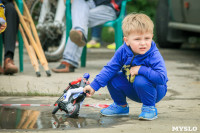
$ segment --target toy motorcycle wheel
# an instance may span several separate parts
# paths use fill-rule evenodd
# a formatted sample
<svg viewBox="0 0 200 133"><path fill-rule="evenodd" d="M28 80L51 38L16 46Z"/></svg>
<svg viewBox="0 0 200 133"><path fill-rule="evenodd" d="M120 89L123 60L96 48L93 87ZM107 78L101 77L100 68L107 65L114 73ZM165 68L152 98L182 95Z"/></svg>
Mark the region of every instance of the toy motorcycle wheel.
<svg viewBox="0 0 200 133"><path fill-rule="evenodd" d="M78 117L80 108L80 104L79 103L75 103L73 106L73 110L69 112L68 113L69 117L74 118L74 117Z"/></svg>
<svg viewBox="0 0 200 133"><path fill-rule="evenodd" d="M59 107L57 106L53 109L52 114L56 114L56 113L59 109Z"/></svg>

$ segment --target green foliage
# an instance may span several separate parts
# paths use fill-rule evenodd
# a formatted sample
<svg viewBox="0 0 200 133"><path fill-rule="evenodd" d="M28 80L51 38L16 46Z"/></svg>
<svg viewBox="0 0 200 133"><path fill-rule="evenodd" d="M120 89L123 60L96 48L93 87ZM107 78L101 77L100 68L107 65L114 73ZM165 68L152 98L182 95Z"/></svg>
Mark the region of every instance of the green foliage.
<svg viewBox="0 0 200 133"><path fill-rule="evenodd" d="M102 40L107 43L111 43L110 44L114 42L115 41L114 38L114 31L109 31L109 27L104 27L102 31Z"/></svg>
<svg viewBox="0 0 200 133"><path fill-rule="evenodd" d="M158 0L133 0L127 3L127 13L129 13L134 12L147 14L152 20L154 20L156 9L157 4Z"/></svg>

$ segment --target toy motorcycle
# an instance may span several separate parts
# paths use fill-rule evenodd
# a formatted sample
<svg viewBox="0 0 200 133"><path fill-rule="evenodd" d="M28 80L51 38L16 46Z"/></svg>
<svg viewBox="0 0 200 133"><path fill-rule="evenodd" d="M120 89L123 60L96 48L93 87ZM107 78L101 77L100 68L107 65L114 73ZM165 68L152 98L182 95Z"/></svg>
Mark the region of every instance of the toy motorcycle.
<svg viewBox="0 0 200 133"><path fill-rule="evenodd" d="M86 93L83 92L83 88L87 85L90 83L89 82L88 80L90 76L88 73L85 73L83 76L83 78L78 78L77 80L70 82L68 87L64 90L63 95L55 102L54 106L56 106L52 112L52 114L55 114L59 109L65 111L68 116L71 117L77 117L79 115L79 111L82 104L86 96Z"/></svg>

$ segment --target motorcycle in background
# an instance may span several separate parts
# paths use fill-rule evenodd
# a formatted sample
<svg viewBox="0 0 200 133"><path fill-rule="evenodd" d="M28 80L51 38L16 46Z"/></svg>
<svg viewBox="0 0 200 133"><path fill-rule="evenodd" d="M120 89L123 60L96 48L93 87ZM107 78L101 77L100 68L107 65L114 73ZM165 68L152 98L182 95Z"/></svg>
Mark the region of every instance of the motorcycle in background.
<svg viewBox="0 0 200 133"><path fill-rule="evenodd" d="M51 62L60 60L62 57L65 46L66 38L66 31L65 20L66 22L65 15L65 8L66 10L65 4L65 0L29 0L26 2L30 10L33 19L36 26L41 43L47 60Z"/></svg>

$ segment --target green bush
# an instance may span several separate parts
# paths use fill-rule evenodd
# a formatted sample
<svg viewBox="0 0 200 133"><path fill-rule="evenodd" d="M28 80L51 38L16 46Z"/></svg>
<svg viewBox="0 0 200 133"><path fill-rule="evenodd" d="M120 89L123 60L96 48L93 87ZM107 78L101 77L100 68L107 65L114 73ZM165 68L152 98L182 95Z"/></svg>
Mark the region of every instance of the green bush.
<svg viewBox="0 0 200 133"><path fill-rule="evenodd" d="M159 0L133 0L127 3L127 13L131 13L134 12L147 14L150 18L151 17L152 20L154 20L156 10L157 2Z"/></svg>

